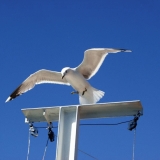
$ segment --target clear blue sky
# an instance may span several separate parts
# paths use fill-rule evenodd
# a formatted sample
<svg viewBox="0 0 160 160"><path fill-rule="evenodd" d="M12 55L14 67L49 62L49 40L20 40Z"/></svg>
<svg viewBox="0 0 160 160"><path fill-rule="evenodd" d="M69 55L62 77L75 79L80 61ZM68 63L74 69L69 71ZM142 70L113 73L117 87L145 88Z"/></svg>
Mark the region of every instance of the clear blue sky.
<svg viewBox="0 0 160 160"><path fill-rule="evenodd" d="M73 89L67 86L48 84L39 85L30 91L10 102L5 104L5 100L16 87L31 74L40 69L46 69L59 71L66 66L75 67L81 63L85 49L100 47L111 48L109 47L131 49L133 53L126 53L110 54L105 60L99 71L89 82L96 88L105 91L105 96L101 99L100 103L118 101L141 100L144 110L144 116L141 117L138 123L136 143L135 160L160 160L160 128L159 124L160 118L160 84L160 55L159 51L160 43L160 9L159 11L160 1L156 0L148 1L143 0L139 1L117 0L111 1L101 0L75 1L71 0L67 1L43 0L25 0L21 1L1 0L0 3L0 71L1 75L0 82L1 94L0 98L1 114L0 159L4 160L17 159L26 159L28 142L28 125L24 123L24 116L21 111L22 108L28 108L43 107L63 105L78 104L78 96L69 94ZM80 127L79 143L78 148L101 160L128 160L132 158L132 149L133 133L127 130L127 123L119 126L96 126ZM29 160L38 160L42 159L43 153L47 138L47 130L40 129L38 138L31 138L31 147ZM84 123L115 123L131 119L132 117L118 118L81 121ZM56 142L49 144L45 160L55 159L55 154ZM78 151L78 160L91 160L87 156ZM38 125L43 126L47 125L43 123ZM102 83L99 79L103 79ZM57 128L55 132L57 135Z"/></svg>

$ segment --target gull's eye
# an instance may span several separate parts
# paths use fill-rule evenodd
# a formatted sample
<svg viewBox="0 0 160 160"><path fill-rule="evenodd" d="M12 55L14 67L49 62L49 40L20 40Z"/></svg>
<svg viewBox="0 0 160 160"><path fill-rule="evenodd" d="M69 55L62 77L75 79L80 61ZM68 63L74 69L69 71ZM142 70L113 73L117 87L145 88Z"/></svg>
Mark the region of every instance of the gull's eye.
<svg viewBox="0 0 160 160"><path fill-rule="evenodd" d="M67 73L67 72L68 71L64 72Z"/></svg>

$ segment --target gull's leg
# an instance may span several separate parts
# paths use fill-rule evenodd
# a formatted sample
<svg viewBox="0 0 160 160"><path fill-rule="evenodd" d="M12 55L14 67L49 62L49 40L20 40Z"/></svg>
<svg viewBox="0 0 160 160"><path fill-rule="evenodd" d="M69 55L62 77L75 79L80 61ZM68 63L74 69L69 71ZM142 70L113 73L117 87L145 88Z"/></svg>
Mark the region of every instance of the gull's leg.
<svg viewBox="0 0 160 160"><path fill-rule="evenodd" d="M85 89L82 93L83 96L84 94L87 90L86 87Z"/></svg>
<svg viewBox="0 0 160 160"><path fill-rule="evenodd" d="M71 94L79 94L79 92L78 91L75 91L71 92Z"/></svg>

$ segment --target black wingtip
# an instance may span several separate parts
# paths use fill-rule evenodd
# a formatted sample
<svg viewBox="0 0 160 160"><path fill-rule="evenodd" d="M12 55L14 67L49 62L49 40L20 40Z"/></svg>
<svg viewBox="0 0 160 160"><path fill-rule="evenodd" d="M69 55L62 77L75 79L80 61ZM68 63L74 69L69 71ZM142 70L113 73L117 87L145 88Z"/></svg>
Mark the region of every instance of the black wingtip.
<svg viewBox="0 0 160 160"><path fill-rule="evenodd" d="M5 103L6 103L16 98L17 97L20 96L20 94L17 95L15 94L15 95L12 94L12 95L9 96L8 98L6 99ZM13 96L12 96L13 95Z"/></svg>
<svg viewBox="0 0 160 160"><path fill-rule="evenodd" d="M122 53L123 52L133 52L131 50L125 49L120 49Z"/></svg>
<svg viewBox="0 0 160 160"><path fill-rule="evenodd" d="M19 91L21 87L21 85L13 92L12 93L7 99L5 102L5 103L10 101L14 99L15 98L20 95Z"/></svg>

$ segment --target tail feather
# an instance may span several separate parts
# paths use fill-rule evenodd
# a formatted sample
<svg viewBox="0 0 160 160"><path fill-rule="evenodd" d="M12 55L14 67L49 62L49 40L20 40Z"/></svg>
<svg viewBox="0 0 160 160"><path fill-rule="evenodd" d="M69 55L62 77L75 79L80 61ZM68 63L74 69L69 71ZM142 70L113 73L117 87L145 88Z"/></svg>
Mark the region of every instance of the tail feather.
<svg viewBox="0 0 160 160"><path fill-rule="evenodd" d="M104 96L105 92L102 91L94 88L93 87L89 87L85 93L83 94L85 95L79 95L79 98L80 104L95 104L97 102Z"/></svg>

